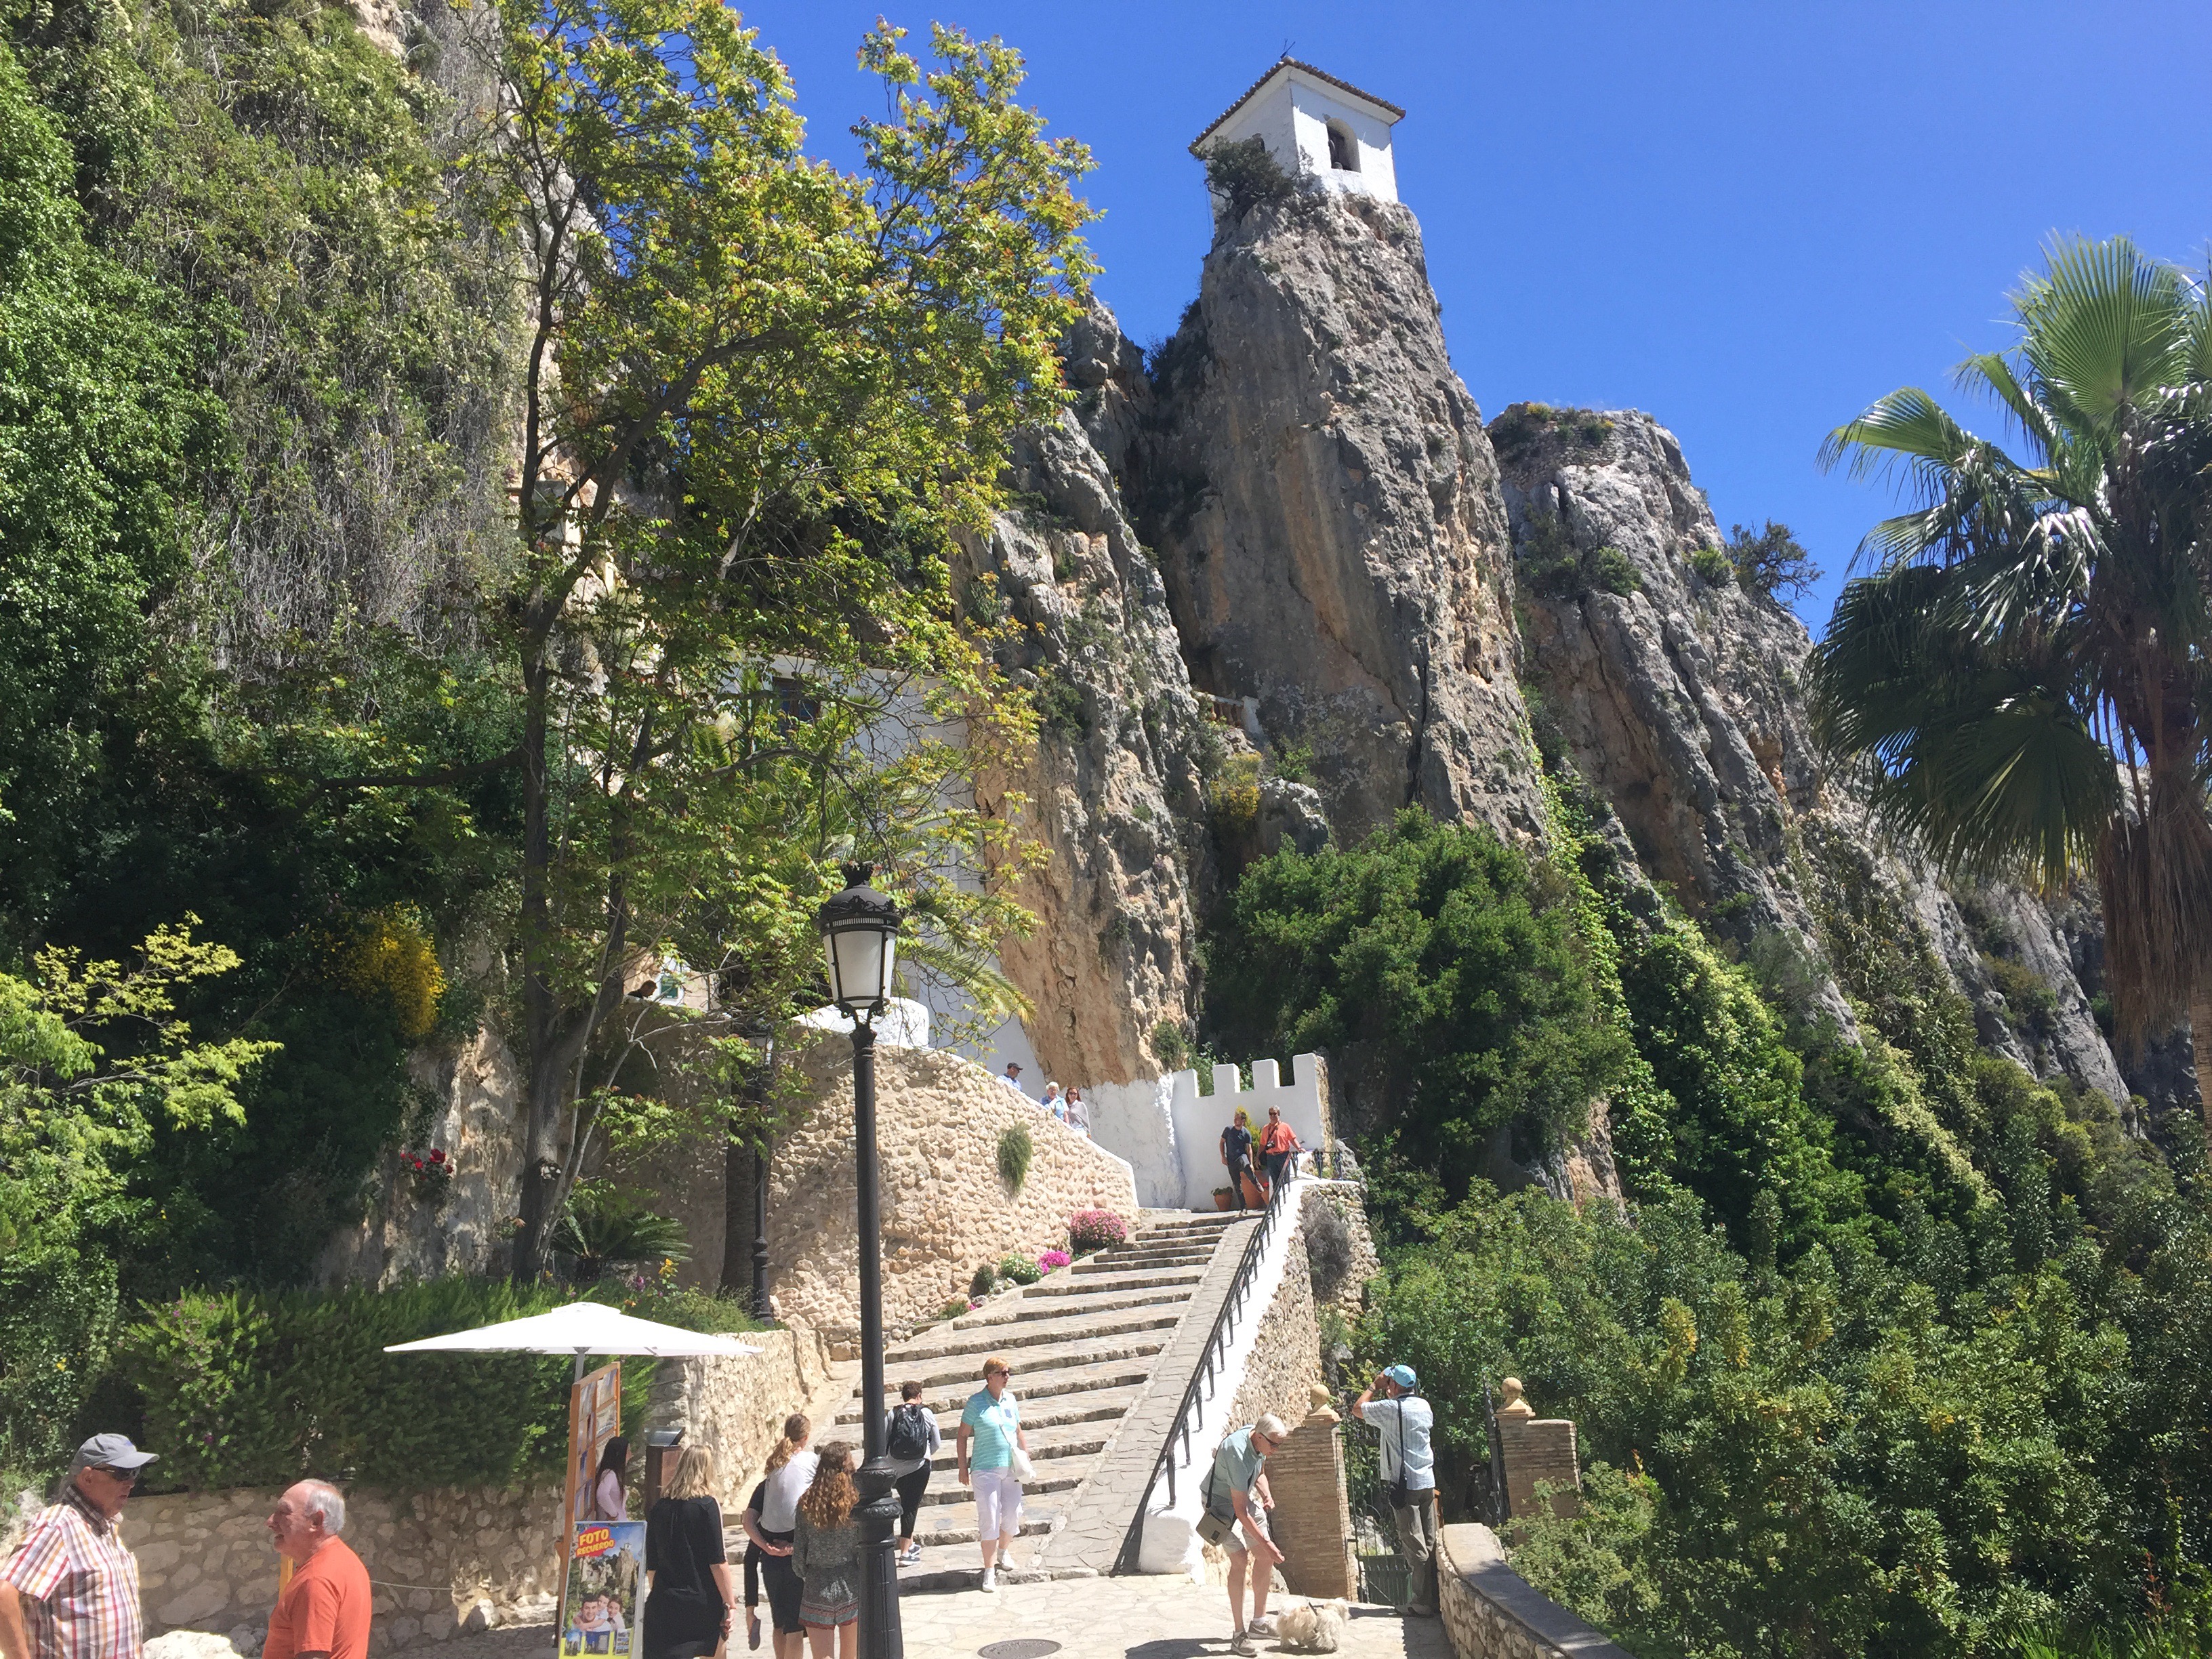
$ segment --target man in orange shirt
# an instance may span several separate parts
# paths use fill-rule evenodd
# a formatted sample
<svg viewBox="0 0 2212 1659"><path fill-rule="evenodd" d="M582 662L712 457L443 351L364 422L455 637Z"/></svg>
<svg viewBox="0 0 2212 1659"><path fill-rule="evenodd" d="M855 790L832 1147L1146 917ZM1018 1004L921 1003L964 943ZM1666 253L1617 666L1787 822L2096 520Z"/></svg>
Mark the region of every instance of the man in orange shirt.
<svg viewBox="0 0 2212 1659"><path fill-rule="evenodd" d="M309 1480L295 1484L282 1495L267 1522L278 1553L294 1564L295 1571L270 1615L263 1659L367 1659L371 1608L371 1585L362 1561L338 1535L346 1520L344 1498L333 1486Z"/></svg>
<svg viewBox="0 0 2212 1659"><path fill-rule="evenodd" d="M1269 1107L1267 1125L1260 1135L1259 1147L1270 1189L1279 1186L1293 1170L1296 1154L1304 1149L1294 1131L1282 1119L1279 1107Z"/></svg>

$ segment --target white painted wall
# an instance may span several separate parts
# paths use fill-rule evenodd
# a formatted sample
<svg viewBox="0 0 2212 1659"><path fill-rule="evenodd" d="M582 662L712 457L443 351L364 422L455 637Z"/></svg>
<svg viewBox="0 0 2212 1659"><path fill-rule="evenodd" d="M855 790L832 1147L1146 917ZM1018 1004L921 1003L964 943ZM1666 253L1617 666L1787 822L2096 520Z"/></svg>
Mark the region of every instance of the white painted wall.
<svg viewBox="0 0 2212 1659"><path fill-rule="evenodd" d="M1280 1079L1279 1064L1272 1058L1252 1062L1252 1088L1242 1088L1237 1066L1222 1064L1212 1068L1213 1094L1200 1096L1195 1071L1174 1073L1171 1111L1176 1142L1181 1150L1183 1175L1183 1208L1213 1209L1212 1190L1226 1182L1226 1172L1220 1161L1219 1138L1241 1106L1249 1115L1255 1134L1265 1126L1268 1107L1280 1106L1285 1119L1308 1149L1324 1151L1317 1058L1310 1054L1293 1056L1293 1078L1287 1085Z"/></svg>
<svg viewBox="0 0 2212 1659"><path fill-rule="evenodd" d="M1186 1208L1182 1149L1176 1137L1173 1114L1174 1079L1159 1078L1124 1084L1085 1085L1084 1100L1094 1141L1131 1164L1140 1204L1149 1208Z"/></svg>
<svg viewBox="0 0 2212 1659"><path fill-rule="evenodd" d="M1206 144L1242 143L1257 136L1279 166L1294 177L1303 177L1322 187L1397 201L1390 123L1340 90L1291 65L1285 65L1206 139ZM1344 126L1356 142L1359 166L1356 171L1331 167L1328 127L1333 121Z"/></svg>

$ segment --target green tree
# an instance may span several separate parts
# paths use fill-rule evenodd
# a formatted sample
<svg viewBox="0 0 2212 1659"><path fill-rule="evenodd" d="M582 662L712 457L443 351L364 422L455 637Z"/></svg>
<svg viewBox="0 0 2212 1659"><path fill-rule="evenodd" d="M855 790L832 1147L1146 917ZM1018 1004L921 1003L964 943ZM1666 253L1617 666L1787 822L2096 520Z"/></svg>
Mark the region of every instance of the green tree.
<svg viewBox="0 0 2212 1659"><path fill-rule="evenodd" d="M1893 392L1830 436L1823 459L1850 461L1855 474L1898 466L1919 498L1911 510L1881 522L1866 539L1875 568L1847 586L1809 668L1816 732L1832 753L1863 762L1881 817L1919 837L1948 870L2026 870L2053 885L2094 867L2104 904L2107 972L2122 1035L2139 1039L2192 1015L2194 1029L2212 1032L2212 828L2205 784L2211 769L2212 557L2207 467L2212 467L2212 302L2179 272L2118 240L2059 241L2012 298L2016 345L1966 359L1959 380L2000 403L2021 434L2026 460L1966 430L1917 387Z"/></svg>
<svg viewBox="0 0 2212 1659"><path fill-rule="evenodd" d="M1381 1097L1389 1102L1389 1121L1455 1193L1484 1168L1496 1133L1519 1127L1541 1153L1586 1124L1589 1105L1620 1073L1632 1049L1601 1005L1568 886L1548 866L1503 845L1487 830L1440 825L1410 810L1354 850L1304 856L1287 848L1244 873L1209 951L1210 994L1225 1042L1257 1053L1372 1044Z"/></svg>
<svg viewBox="0 0 2212 1659"><path fill-rule="evenodd" d="M532 1277L606 1091L589 1084L587 1057L629 1047L616 1017L660 945L689 944L695 967L746 966L739 1004L781 1014L812 969L808 919L840 844L865 843L923 921L916 961L975 962L1019 915L996 887L975 893L957 878L1008 825L945 804L1027 717L953 616L945 570L952 530L988 513L1008 434L1058 406L1056 346L1084 289L1083 208L1069 187L1088 157L1013 102L1022 69L1014 52L940 29L927 75L888 27L869 35L862 56L886 82L891 117L861 127L866 167L850 175L805 157L784 68L727 9L703 0L508 0L476 39L497 112L463 173L476 211L514 234L530 324L522 355L517 543L492 593L496 683L514 708L512 745L489 755L423 744L392 719L341 719L347 687L283 738L328 791L436 788L512 771L520 822L514 886L528 1132L517 1276Z"/></svg>

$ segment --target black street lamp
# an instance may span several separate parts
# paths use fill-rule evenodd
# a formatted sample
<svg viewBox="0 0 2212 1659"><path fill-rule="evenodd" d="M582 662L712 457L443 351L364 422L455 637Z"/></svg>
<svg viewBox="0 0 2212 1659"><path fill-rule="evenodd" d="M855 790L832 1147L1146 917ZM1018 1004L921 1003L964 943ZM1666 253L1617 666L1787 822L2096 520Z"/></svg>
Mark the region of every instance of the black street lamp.
<svg viewBox="0 0 2212 1659"><path fill-rule="evenodd" d="M872 1022L890 1004L900 915L896 902L867 885L872 866L859 862L842 866L848 886L820 908L817 923L823 937L832 1000L853 1022L854 1110L860 1266L861 1389L865 1461L858 1474L862 1534L860 1614L860 1659L904 1659L893 1537L901 1515L885 1441L884 1376Z"/></svg>

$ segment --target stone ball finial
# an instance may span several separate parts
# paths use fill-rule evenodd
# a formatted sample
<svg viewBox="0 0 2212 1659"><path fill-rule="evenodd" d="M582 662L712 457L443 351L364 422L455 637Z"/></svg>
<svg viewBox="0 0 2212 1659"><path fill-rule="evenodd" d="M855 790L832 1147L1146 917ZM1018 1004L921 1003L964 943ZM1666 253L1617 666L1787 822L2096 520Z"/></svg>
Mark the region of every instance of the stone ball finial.
<svg viewBox="0 0 2212 1659"><path fill-rule="evenodd" d="M1519 1378L1508 1376L1502 1379L1500 1385L1503 1401L1497 1408L1497 1414L1501 1417L1534 1418L1535 1410L1523 1398L1523 1386Z"/></svg>

